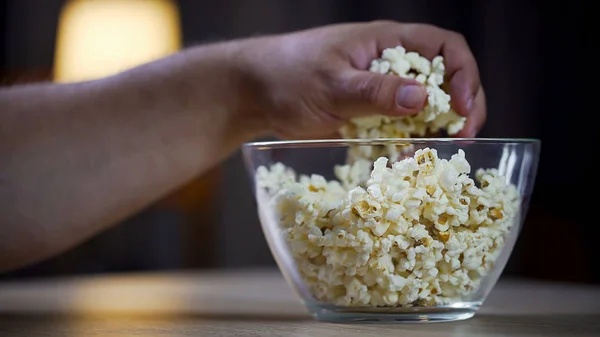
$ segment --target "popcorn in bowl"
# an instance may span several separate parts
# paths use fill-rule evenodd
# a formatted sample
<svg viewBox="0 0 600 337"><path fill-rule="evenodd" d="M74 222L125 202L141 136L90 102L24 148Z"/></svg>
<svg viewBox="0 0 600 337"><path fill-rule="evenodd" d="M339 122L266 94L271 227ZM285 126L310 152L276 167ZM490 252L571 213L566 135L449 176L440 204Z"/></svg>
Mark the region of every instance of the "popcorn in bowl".
<svg viewBox="0 0 600 337"><path fill-rule="evenodd" d="M516 221L520 203L520 196L515 186L506 182L496 169L478 169L475 175L480 187L469 176L471 168L461 149L450 160L440 159L435 149L425 148L416 151L414 156L395 163L388 168L388 159L383 157L376 160L365 182L365 169L370 169L364 161L335 168L339 181L328 181L320 175L296 177L295 173L281 164L258 168L256 176L257 188L268 188L271 199L270 206L274 211L302 279L316 300L345 307L390 307L433 306L453 303L477 290L481 281L491 270L504 245L504 238Z"/></svg>

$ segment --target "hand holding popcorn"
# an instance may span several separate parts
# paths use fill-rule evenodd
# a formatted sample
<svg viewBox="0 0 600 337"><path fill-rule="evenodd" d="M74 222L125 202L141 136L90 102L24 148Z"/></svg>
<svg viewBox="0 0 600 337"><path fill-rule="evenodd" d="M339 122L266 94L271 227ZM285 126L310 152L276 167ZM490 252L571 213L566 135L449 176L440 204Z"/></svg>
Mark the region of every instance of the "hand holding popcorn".
<svg viewBox="0 0 600 337"><path fill-rule="evenodd" d="M269 128L284 138L319 138L332 134L354 117L376 114L391 117L414 116L426 110L421 119L426 122L436 121L451 133L461 137L473 137L485 121L485 100L475 60L463 38L456 33L428 25L377 21L369 23L335 25L277 36L250 40L243 52L252 70L255 90L258 94L257 109L259 116L268 122ZM403 58L391 59L398 46L402 46L404 53ZM450 111L450 104L453 112L436 117L434 110ZM411 60L417 73L424 76L410 76ZM448 88L446 94L440 87L444 80ZM374 65L372 60L381 60Z"/></svg>

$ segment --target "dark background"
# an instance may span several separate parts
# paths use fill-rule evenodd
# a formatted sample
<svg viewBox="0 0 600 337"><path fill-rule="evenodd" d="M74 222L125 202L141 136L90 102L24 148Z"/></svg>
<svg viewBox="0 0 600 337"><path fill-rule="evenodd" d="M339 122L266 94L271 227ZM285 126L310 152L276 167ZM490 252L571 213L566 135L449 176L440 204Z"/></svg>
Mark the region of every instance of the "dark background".
<svg viewBox="0 0 600 337"><path fill-rule="evenodd" d="M596 157L596 97L594 79L598 66L591 19L592 1L462 0L179 0L179 6L185 46L210 41L260 34L284 32L337 22L382 19L429 23L457 31L465 35L478 61L487 97L489 117L480 137L533 137L542 139L542 155L533 198L523 231L504 274L577 282L600 282L599 245L600 209L594 202L599 199ZM0 276L6 278L91 273L152 270L216 268L274 265L257 219L253 198L241 158L238 152L221 166L132 218L63 255L22 270ZM63 0L0 0L0 85L10 85L51 79L56 28Z"/></svg>

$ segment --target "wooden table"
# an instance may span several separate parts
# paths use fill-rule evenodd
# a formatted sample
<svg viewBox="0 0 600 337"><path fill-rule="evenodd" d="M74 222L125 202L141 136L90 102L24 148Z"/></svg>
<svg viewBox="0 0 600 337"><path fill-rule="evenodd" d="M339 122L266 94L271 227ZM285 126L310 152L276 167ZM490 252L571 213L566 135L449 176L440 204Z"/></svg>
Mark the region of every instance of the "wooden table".
<svg viewBox="0 0 600 337"><path fill-rule="evenodd" d="M421 324L338 324L317 322L310 317L276 270L250 270L203 273L134 274L11 282L0 283L0 336L203 336L475 336L600 336L600 287L537 282L520 280L501 280L480 311L474 318L461 322Z"/></svg>

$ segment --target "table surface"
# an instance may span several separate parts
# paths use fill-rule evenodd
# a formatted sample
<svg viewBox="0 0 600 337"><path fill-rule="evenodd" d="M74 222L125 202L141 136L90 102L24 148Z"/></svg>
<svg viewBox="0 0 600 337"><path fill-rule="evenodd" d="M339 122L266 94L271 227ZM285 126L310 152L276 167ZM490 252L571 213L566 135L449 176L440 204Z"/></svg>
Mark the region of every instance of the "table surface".
<svg viewBox="0 0 600 337"><path fill-rule="evenodd" d="M460 336L600 336L600 287L566 284L502 279L474 318L460 322L413 324L335 324L315 321L305 310L278 272L274 270L238 270L214 272L137 274L94 276L6 282L0 283L0 336L48 336L290 336Z"/></svg>

